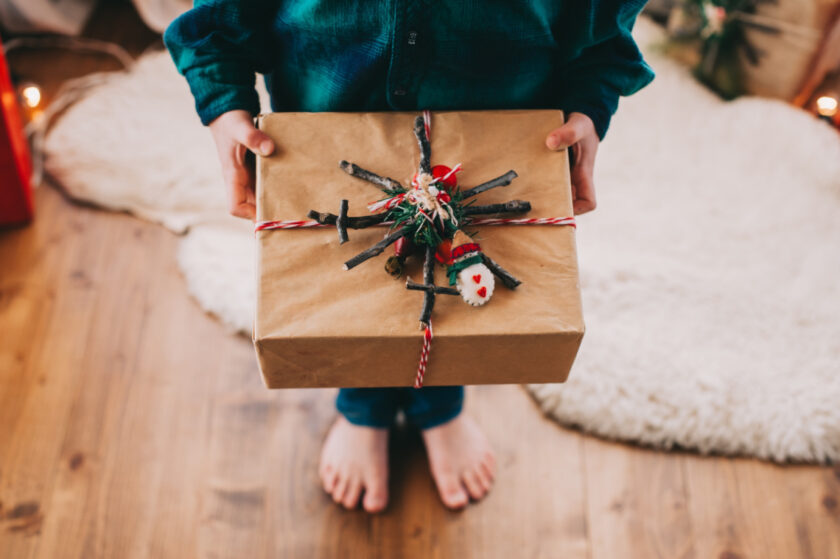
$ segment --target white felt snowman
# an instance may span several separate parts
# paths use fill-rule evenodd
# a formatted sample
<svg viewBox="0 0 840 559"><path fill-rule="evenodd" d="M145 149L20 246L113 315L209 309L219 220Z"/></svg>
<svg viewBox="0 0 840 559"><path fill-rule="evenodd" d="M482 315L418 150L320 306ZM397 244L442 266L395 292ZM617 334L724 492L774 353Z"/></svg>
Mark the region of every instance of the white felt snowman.
<svg viewBox="0 0 840 559"><path fill-rule="evenodd" d="M457 231L453 239L447 270L450 285L456 286L464 301L473 306L481 306L488 302L493 293L495 284L493 274L483 262L480 246L461 231Z"/></svg>

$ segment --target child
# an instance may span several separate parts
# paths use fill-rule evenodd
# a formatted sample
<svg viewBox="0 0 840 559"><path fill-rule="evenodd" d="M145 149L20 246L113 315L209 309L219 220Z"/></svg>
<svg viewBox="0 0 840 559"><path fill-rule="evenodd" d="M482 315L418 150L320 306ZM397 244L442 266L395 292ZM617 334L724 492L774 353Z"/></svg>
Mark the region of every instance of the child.
<svg viewBox="0 0 840 559"><path fill-rule="evenodd" d="M654 78L629 33L645 1L595 0L554 0L469 2L462 0L392 0L384 2L357 0L200 0L167 29L164 39L180 72L189 82L202 123L209 126L216 143L230 199L231 214L254 220L253 170L245 162L245 150L266 156L277 148L269 137L254 128L253 117L260 111L255 87L255 73L265 74L273 111L324 111L445 110L561 108L569 119L544 139L548 150L573 149L572 173L574 210L577 215L595 209L593 170L596 152L621 95L631 95ZM401 408L409 422L421 429L439 495L446 507L461 508L489 491L495 472L493 452L476 422L462 412L463 387L454 387L341 389L336 403L340 415L325 440L319 470L324 489L347 509L362 505L369 513L383 510L387 503L387 439L395 415Z"/></svg>

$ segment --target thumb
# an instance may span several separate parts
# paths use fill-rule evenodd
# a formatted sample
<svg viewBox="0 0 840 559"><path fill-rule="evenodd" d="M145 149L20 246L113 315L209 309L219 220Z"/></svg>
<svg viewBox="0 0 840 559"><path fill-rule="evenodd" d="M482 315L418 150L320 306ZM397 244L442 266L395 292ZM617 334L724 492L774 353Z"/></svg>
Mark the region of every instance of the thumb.
<svg viewBox="0 0 840 559"><path fill-rule="evenodd" d="M587 119L578 113L572 113L565 124L549 133L546 139L546 145L549 149L554 150L564 149L579 142L585 136L587 129Z"/></svg>
<svg viewBox="0 0 840 559"><path fill-rule="evenodd" d="M274 152L275 148L274 142L268 135L254 127L250 118L243 118L232 122L231 134L235 140L257 155L268 156Z"/></svg>

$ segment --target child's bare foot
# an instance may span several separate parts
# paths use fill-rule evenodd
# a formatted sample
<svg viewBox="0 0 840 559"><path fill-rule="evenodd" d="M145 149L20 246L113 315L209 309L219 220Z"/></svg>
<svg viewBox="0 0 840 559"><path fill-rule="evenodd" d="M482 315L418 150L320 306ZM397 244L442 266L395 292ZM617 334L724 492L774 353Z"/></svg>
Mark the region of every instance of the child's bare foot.
<svg viewBox="0 0 840 559"><path fill-rule="evenodd" d="M485 496L491 487L495 472L495 457L485 436L473 419L464 413L460 413L455 419L436 427L422 431L430 463L431 471L443 502L448 507L454 509L462 508L469 502L469 498L478 500Z"/></svg>
<svg viewBox="0 0 840 559"><path fill-rule="evenodd" d="M330 494L335 502L341 504L348 509L353 509L358 505L360 497L364 493L362 501L364 510L372 513L382 511L387 503L387 480L388 476L387 455L388 430L353 425L341 415L332 426L322 449L319 472L325 491Z"/></svg>

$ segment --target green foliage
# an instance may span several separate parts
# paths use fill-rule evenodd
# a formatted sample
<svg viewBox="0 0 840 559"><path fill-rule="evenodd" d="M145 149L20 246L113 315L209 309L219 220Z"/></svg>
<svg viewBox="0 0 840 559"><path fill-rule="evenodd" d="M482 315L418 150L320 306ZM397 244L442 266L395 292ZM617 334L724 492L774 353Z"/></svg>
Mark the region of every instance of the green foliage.
<svg viewBox="0 0 840 559"><path fill-rule="evenodd" d="M452 218L445 220L435 219L433 223L422 215L418 207L405 201L389 210L388 220L393 221L392 230L404 227L409 229L408 237L418 246L427 246L436 247L445 239L452 239L464 221L463 209L473 203L473 201L463 204L460 189L450 193L451 199L448 204L452 210Z"/></svg>

